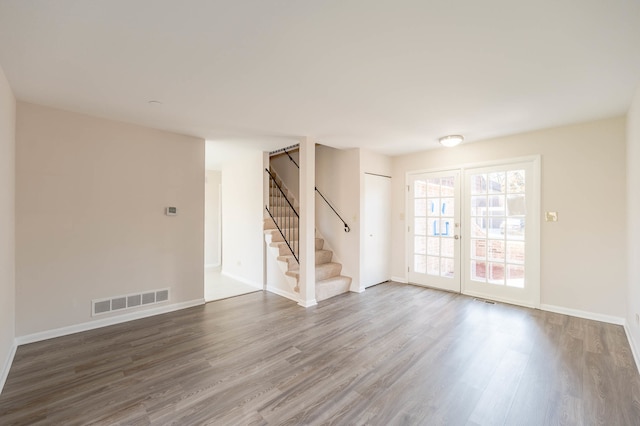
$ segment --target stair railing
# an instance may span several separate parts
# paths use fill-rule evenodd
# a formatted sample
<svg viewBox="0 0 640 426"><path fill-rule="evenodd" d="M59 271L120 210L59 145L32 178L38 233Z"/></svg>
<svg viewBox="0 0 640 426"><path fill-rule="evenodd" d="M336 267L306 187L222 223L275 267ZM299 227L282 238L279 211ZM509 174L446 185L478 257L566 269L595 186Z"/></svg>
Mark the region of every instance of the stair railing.
<svg viewBox="0 0 640 426"><path fill-rule="evenodd" d="M340 220L343 223L345 232L350 232L350 229L351 230L349 226L322 193L317 187L314 187L315 190ZM287 150L285 148L284 152L298 169L300 168L298 164L291 156Z"/></svg>
<svg viewBox="0 0 640 426"><path fill-rule="evenodd" d="M271 172L267 169L265 169L269 176L270 181L269 186L269 202L265 207L292 254L295 260L299 263L299 256L298 252L299 244L299 215ZM273 195L272 192L273 188L278 188Z"/></svg>

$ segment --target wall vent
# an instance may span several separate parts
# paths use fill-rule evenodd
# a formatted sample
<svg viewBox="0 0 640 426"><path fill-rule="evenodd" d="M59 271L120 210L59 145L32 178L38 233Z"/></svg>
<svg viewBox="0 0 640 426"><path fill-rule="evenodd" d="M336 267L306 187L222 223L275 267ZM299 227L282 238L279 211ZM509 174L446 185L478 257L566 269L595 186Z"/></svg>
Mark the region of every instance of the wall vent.
<svg viewBox="0 0 640 426"><path fill-rule="evenodd" d="M91 301L92 309L92 316L104 314L112 312L125 310L144 305L150 305L165 302L169 300L169 289L160 289L158 290L147 291L143 293L132 294L100 299L95 299Z"/></svg>

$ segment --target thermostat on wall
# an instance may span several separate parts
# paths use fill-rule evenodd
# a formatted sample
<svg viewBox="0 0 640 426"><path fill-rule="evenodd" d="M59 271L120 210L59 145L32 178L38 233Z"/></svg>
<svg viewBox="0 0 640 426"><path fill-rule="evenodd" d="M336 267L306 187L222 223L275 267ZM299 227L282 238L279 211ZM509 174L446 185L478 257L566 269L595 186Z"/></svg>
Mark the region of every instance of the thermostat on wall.
<svg viewBox="0 0 640 426"><path fill-rule="evenodd" d="M169 216L173 216L177 215L177 207L166 207L166 215Z"/></svg>

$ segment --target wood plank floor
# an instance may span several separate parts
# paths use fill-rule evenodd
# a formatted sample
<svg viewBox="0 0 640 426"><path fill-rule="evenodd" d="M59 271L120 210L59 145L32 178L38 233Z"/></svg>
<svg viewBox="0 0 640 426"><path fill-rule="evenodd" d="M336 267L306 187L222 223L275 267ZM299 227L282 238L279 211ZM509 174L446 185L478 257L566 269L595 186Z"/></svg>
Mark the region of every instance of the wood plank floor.
<svg viewBox="0 0 640 426"><path fill-rule="evenodd" d="M19 347L4 390L0 397L0 424L59 424L296 425L300 424L367 425L640 425L640 380L622 327L501 304L490 305L464 296L390 282L367 289L364 294L345 294L305 310L289 300L267 293L254 293L168 314Z"/></svg>

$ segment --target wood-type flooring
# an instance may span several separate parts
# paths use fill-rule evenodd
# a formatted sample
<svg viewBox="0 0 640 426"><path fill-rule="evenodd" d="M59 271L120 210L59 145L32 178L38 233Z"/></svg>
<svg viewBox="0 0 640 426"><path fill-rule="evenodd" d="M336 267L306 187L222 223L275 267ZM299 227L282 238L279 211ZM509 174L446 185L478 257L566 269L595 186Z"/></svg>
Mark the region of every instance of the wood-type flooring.
<svg viewBox="0 0 640 426"><path fill-rule="evenodd" d="M260 292L214 302L206 305L19 347L0 400L0 425L148 425L476 425L640 425L640 380L623 327L503 304L488 304L468 297L409 285L389 283L371 287L361 294L348 293L306 309L276 295Z"/></svg>

